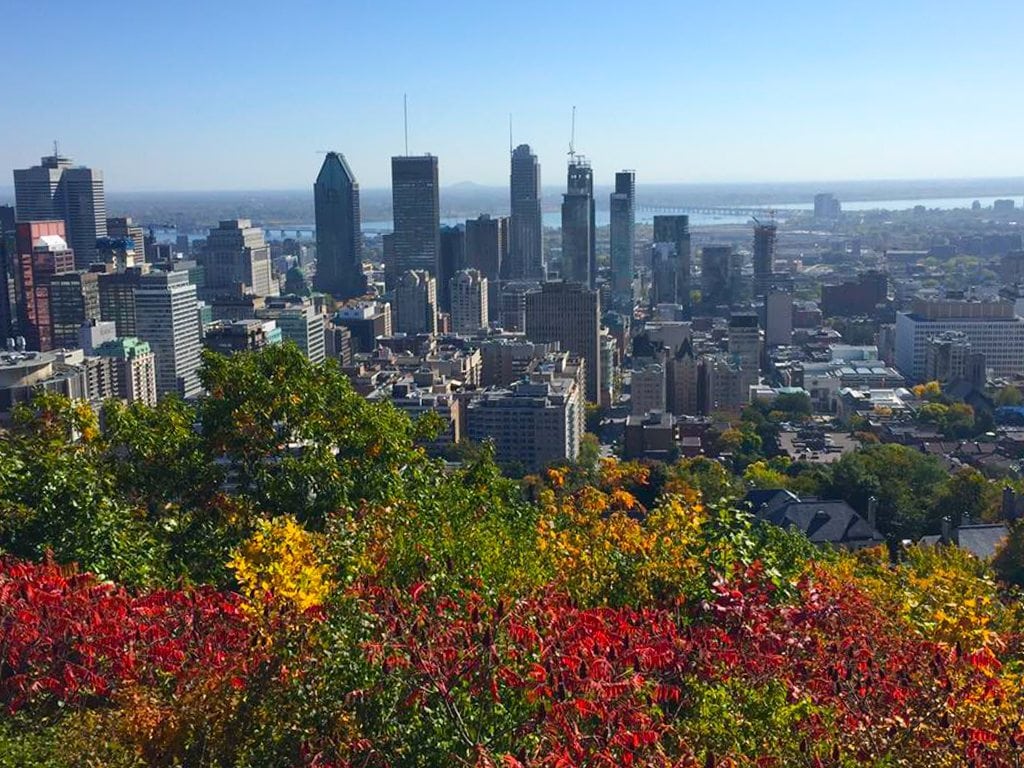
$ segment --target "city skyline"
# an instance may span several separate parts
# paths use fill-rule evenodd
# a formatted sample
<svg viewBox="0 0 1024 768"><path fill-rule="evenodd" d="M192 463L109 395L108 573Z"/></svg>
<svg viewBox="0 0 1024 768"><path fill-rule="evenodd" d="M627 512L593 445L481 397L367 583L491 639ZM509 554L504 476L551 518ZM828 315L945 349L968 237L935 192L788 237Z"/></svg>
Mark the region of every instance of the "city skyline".
<svg viewBox="0 0 1024 768"><path fill-rule="evenodd" d="M456 3L441 16L420 8L304 6L283 12L270 3L155 8L112 2L60 8L61 25L47 24L49 5L14 2L5 14L11 29L47 28L48 44L73 48L76 37L102 36L127 22L147 56L127 71L116 48L97 48L87 67L68 67L58 58L35 58L32 70L10 84L10 98L27 114L42 115L27 132L22 121L7 121L0 129L0 168L16 169L42 154L51 139L60 139L62 151L105 172L110 190L302 189L320 161L315 152L334 148L345 154L365 189L387 187L389 157L403 151L402 95L408 92L410 153L431 152L440 158L442 187L465 181L501 186L507 176L508 118L512 113L514 142L530 144L552 179L560 176L569 140L571 107L577 106L576 147L594 162L596 179L608 180L618 168L635 168L646 183L1005 177L1024 167L1024 147L1014 138L1024 107L1006 91L1002 73L1016 67L1014 31L1024 19L1024 7L991 1L965 9L912 1L895 7L875 1L847 9L800 2L768 11L744 2L690 9L659 3L628 9L604 2L581 10L523 3L495 9L484 19ZM148 117L145 132L93 94L96 81L113 80ZM266 43L252 46L252 35L210 35L208 30L241 20ZM530 23L529 55L521 56L521 39L493 32L525 23ZM27 58L35 47L32 35L11 36L11 58ZM254 100L260 104L256 129L239 131L238 114L251 112ZM52 110L52 85L61 82L60 110ZM314 109L318 120L300 119Z"/></svg>

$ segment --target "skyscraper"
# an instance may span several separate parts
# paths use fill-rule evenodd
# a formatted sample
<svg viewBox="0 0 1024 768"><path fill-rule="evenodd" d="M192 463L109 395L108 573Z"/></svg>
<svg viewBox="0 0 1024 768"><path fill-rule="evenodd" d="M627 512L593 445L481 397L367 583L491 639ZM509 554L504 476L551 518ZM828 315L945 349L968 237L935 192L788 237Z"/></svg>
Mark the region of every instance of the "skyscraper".
<svg viewBox="0 0 1024 768"><path fill-rule="evenodd" d="M159 395L174 393L186 398L198 395L201 389L198 373L200 362L200 330L196 286L191 284L185 271L158 271L141 276L135 294L136 329L139 338L149 343L156 361L156 388Z"/></svg>
<svg viewBox="0 0 1024 768"><path fill-rule="evenodd" d="M278 294L277 286L272 279L269 249L262 228L253 227L249 219L222 220L217 228L209 230L203 257L203 265L205 269L205 291L210 297L220 294L232 294L240 291L260 296L269 296Z"/></svg>
<svg viewBox="0 0 1024 768"><path fill-rule="evenodd" d="M145 234L142 227L134 223L131 217L114 217L106 220L108 238L125 239L131 239L136 262L141 262L145 260Z"/></svg>
<svg viewBox="0 0 1024 768"><path fill-rule="evenodd" d="M774 221L763 223L755 219L753 251L754 291L754 296L763 296L770 285L773 277L777 235L777 228Z"/></svg>
<svg viewBox="0 0 1024 768"><path fill-rule="evenodd" d="M437 157L430 155L418 156L392 156L392 188L394 229L390 263L385 265L389 286L404 272L411 269L425 270L436 276L439 270L440 240L440 215L438 161Z"/></svg>
<svg viewBox="0 0 1024 768"><path fill-rule="evenodd" d="M600 293L580 284L561 281L542 284L540 291L529 293L526 297L525 332L528 339L534 342L559 342L561 349L585 358L586 396L589 402L598 403L601 390L600 363Z"/></svg>
<svg viewBox="0 0 1024 768"><path fill-rule="evenodd" d="M730 305L738 298L735 294L735 288L739 279L738 271L734 271L736 267L733 248L726 245L705 245L701 251L701 303L709 309L722 305Z"/></svg>
<svg viewBox="0 0 1024 768"><path fill-rule="evenodd" d="M21 335L25 337L27 346L30 350L44 352L53 349L54 344L50 297L51 283L55 276L74 271L74 253L66 246L64 221L59 220L19 222L16 226L16 248L18 264L19 293L21 297L19 324Z"/></svg>
<svg viewBox="0 0 1024 768"><path fill-rule="evenodd" d="M500 279L503 263L506 257L508 246L508 217L492 217L487 214L481 214L478 218L466 220L466 257L467 267L478 270L490 281L496 281Z"/></svg>
<svg viewBox="0 0 1024 768"><path fill-rule="evenodd" d="M629 170L615 173L615 190L610 197L610 240L611 262L613 277L613 295L622 302L631 302L632 292L633 263L635 242L635 172Z"/></svg>
<svg viewBox="0 0 1024 768"><path fill-rule="evenodd" d="M19 221L62 219L65 223L67 244L74 251L77 269L88 269L96 254L95 245L97 238L107 236L105 197L102 172L82 166L74 166L70 159L55 152L54 155L43 157L39 166L14 171L15 192L17 216Z"/></svg>
<svg viewBox="0 0 1024 768"><path fill-rule="evenodd" d="M511 156L511 173L510 177L511 211L509 242L509 256L504 266L502 277L506 279L521 279L544 280L546 269L543 253L543 232L541 198L541 170L537 157L525 143L516 147Z"/></svg>
<svg viewBox="0 0 1024 768"><path fill-rule="evenodd" d="M347 299L363 295L366 291L366 279L362 269L362 243L359 186L343 155L328 151L314 185L317 256L317 269L314 284L317 290L341 299Z"/></svg>
<svg viewBox="0 0 1024 768"><path fill-rule="evenodd" d="M394 294L394 332L413 335L423 333L437 333L437 286L435 278L424 270L409 270L399 277Z"/></svg>
<svg viewBox="0 0 1024 768"><path fill-rule="evenodd" d="M467 269L457 273L451 280L451 310L452 330L458 334L471 334L488 326L489 320L488 289L488 280L477 269Z"/></svg>
<svg viewBox="0 0 1024 768"><path fill-rule="evenodd" d="M100 320L100 303L97 273L78 270L52 276L50 283L50 311L53 333L53 348L75 349L78 345L80 327L87 323Z"/></svg>
<svg viewBox="0 0 1024 768"><path fill-rule="evenodd" d="M573 155L568 166L567 181L567 191L563 198L561 210L562 234L562 278L594 289L596 282L595 219L595 204L593 194L593 179L591 165L581 156Z"/></svg>
<svg viewBox="0 0 1024 768"><path fill-rule="evenodd" d="M442 312L449 312L451 308L450 280L455 274L467 267L466 252L466 233L464 225L444 226L440 228L440 242L439 263L437 277L437 286L439 307Z"/></svg>
<svg viewBox="0 0 1024 768"><path fill-rule="evenodd" d="M653 291L654 303L677 303L688 309L691 305L691 243L688 216L684 215L654 216L653 235L654 248L652 253Z"/></svg>

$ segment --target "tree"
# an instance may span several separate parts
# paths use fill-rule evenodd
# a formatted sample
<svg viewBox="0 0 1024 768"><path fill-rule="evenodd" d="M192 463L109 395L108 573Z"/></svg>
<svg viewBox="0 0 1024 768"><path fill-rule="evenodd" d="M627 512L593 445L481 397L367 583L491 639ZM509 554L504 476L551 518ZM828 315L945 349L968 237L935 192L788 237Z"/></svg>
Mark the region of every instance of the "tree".
<svg viewBox="0 0 1024 768"><path fill-rule="evenodd" d="M831 482L826 490L828 496L845 500L862 514L866 514L870 496L878 499L878 524L881 531L898 538L918 538L935 526L928 522L936 494L940 492L947 476L941 465L934 457L904 446L893 444L868 445L843 456L833 466Z"/></svg>
<svg viewBox="0 0 1024 768"><path fill-rule="evenodd" d="M1007 538L993 559L993 566L1000 579L1019 588L1024 588L1024 520L1017 520L1010 523Z"/></svg>
<svg viewBox="0 0 1024 768"><path fill-rule="evenodd" d="M995 399L996 405L1001 407L1006 406L1020 406L1024 401L1024 395L1023 397L1019 388L1009 385L999 390Z"/></svg>
<svg viewBox="0 0 1024 768"><path fill-rule="evenodd" d="M977 470L971 467L962 467L948 477L935 499L931 515L932 519L950 518L955 526L962 524L969 519L975 522L992 518L997 511L1000 503L999 489Z"/></svg>

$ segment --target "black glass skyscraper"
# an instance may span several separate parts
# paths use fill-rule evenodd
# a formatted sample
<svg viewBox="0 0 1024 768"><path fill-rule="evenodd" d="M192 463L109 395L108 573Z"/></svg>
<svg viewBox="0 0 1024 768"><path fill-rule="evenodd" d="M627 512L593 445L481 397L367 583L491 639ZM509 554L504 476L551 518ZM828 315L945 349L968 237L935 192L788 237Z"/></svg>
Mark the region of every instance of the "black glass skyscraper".
<svg viewBox="0 0 1024 768"><path fill-rule="evenodd" d="M754 288L755 297L764 295L772 281L774 270L774 263L777 235L777 228L775 222L771 221L763 223L755 219L753 251Z"/></svg>
<svg viewBox="0 0 1024 768"><path fill-rule="evenodd" d="M613 277L613 294L618 301L627 302L631 300L635 235L635 171L622 171L615 174L615 189L610 198L610 240L611 262Z"/></svg>
<svg viewBox="0 0 1024 768"><path fill-rule="evenodd" d="M545 263L543 253L543 233L541 199L541 170L537 157L525 143L516 147L512 153L510 183L511 213L509 240L509 256L503 267L502 274L503 279L520 279L543 280L545 276Z"/></svg>
<svg viewBox="0 0 1024 768"><path fill-rule="evenodd" d="M595 218L595 204L593 194L593 180L591 167L584 158L574 155L569 163L567 177L567 191L564 196L561 210L562 228L562 279L594 288L596 281Z"/></svg>
<svg viewBox="0 0 1024 768"><path fill-rule="evenodd" d="M359 191L359 186L343 155L336 152L328 152L314 184L315 219L317 252L316 289L340 299L347 299L363 295L366 291L366 280L362 268L362 242Z"/></svg>
<svg viewBox="0 0 1024 768"><path fill-rule="evenodd" d="M431 155L419 156L397 156L392 158L392 186L394 233L392 255L392 264L385 264L389 284L405 271L413 269L425 270L436 277L439 269L440 241L440 220L438 158Z"/></svg>

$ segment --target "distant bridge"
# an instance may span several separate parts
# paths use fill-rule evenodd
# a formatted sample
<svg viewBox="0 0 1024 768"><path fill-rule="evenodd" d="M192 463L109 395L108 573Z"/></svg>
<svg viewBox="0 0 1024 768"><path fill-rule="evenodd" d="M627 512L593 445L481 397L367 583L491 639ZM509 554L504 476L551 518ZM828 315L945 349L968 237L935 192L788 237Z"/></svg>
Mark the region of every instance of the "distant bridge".
<svg viewBox="0 0 1024 768"><path fill-rule="evenodd" d="M799 209L782 207L774 208L769 206L763 207L748 207L704 206L699 205L689 206L659 206L641 205L637 207L637 213L662 215L681 214L698 214L728 216L768 218L774 214L775 216L797 213Z"/></svg>

